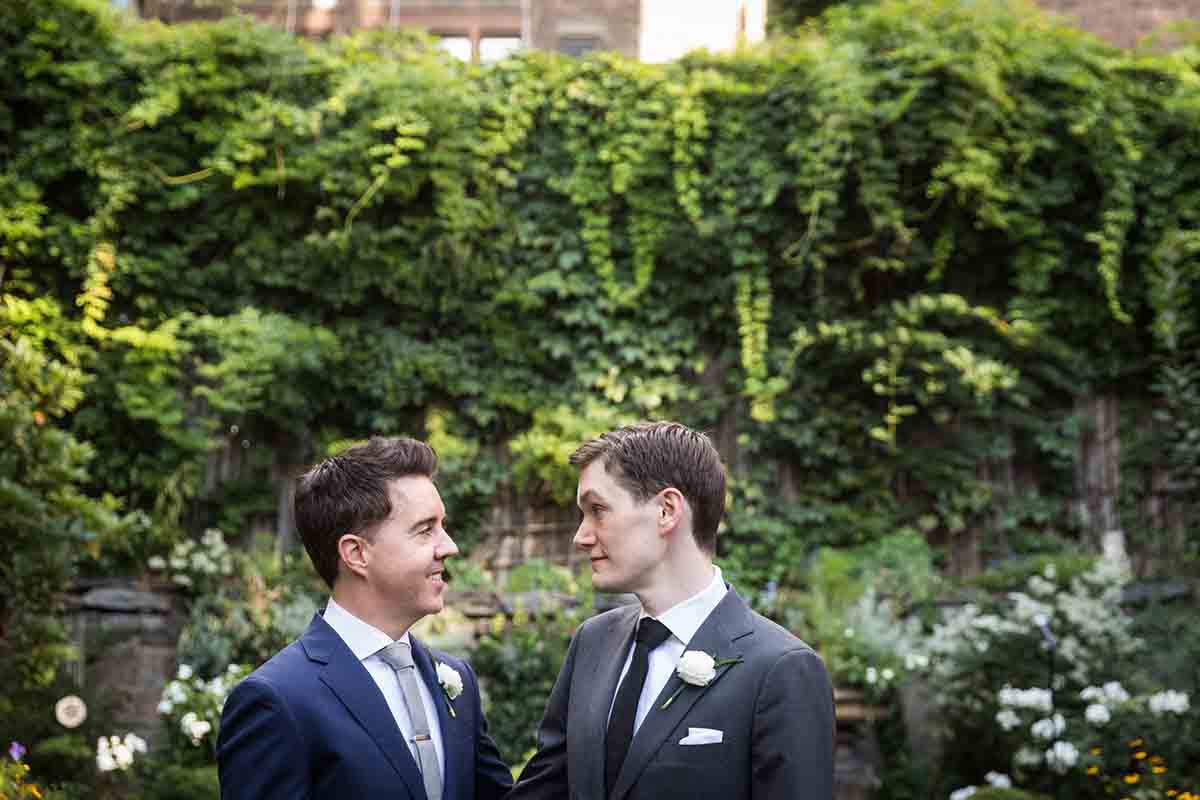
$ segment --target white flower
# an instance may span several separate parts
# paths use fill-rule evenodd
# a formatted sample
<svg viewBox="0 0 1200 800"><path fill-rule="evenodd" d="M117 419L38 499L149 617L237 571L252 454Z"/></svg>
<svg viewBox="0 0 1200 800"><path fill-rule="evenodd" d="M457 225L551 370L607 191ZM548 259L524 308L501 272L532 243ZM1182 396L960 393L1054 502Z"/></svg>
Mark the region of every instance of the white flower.
<svg viewBox="0 0 1200 800"><path fill-rule="evenodd" d="M1020 726L1021 720L1012 709L1006 708L997 713L995 720L1006 732Z"/></svg>
<svg viewBox="0 0 1200 800"><path fill-rule="evenodd" d="M952 792L949 796L949 800L966 800L975 794L977 790L974 785L960 788Z"/></svg>
<svg viewBox="0 0 1200 800"><path fill-rule="evenodd" d="M916 653L910 653L905 656L905 668L911 671L916 671L928 668L930 661L928 656Z"/></svg>
<svg viewBox="0 0 1200 800"><path fill-rule="evenodd" d="M881 673L881 676L884 682L889 682L896 676L893 670L889 668L885 668Z"/></svg>
<svg viewBox="0 0 1200 800"><path fill-rule="evenodd" d="M436 672L438 680L446 694L448 699L452 701L458 697L463 690L463 681L461 675L455 670L446 664L439 662L436 665Z"/></svg>
<svg viewBox="0 0 1200 800"><path fill-rule="evenodd" d="M212 729L211 723L206 720L196 719L191 722L186 731L193 743L198 745L205 735L209 733Z"/></svg>
<svg viewBox="0 0 1200 800"><path fill-rule="evenodd" d="M1049 689L1032 688L1024 690L1014 688L1006 685L998 693L998 701L1000 705L1046 712L1051 711L1053 707L1052 696Z"/></svg>
<svg viewBox="0 0 1200 800"><path fill-rule="evenodd" d="M1125 702L1130 699L1130 695L1122 686L1118 681L1111 681L1104 684L1103 690L1110 705L1117 705Z"/></svg>
<svg viewBox="0 0 1200 800"><path fill-rule="evenodd" d="M1014 756L1014 762L1019 766L1036 766L1042 763L1042 756L1040 752L1028 747L1021 747Z"/></svg>
<svg viewBox="0 0 1200 800"><path fill-rule="evenodd" d="M1051 718L1046 718L1036 721L1031 727L1031 733L1037 738L1048 740L1054 739L1061 735L1065 727L1065 721L1061 714L1056 714Z"/></svg>
<svg viewBox="0 0 1200 800"><path fill-rule="evenodd" d="M848 627L844 629L843 634L845 638L853 638L855 635L855 631L852 627Z"/></svg>
<svg viewBox="0 0 1200 800"><path fill-rule="evenodd" d="M191 666L187 664L182 664L178 666L177 679L186 681L192 678L194 672Z"/></svg>
<svg viewBox="0 0 1200 800"><path fill-rule="evenodd" d="M712 656L701 651L689 650L681 656L677 665L676 671L681 680L688 684L696 686L706 686L715 676L715 661Z"/></svg>
<svg viewBox="0 0 1200 800"><path fill-rule="evenodd" d="M1094 725L1103 725L1110 721L1112 715L1106 705L1100 704L1090 704L1085 711L1085 717L1088 722Z"/></svg>
<svg viewBox="0 0 1200 800"><path fill-rule="evenodd" d="M1064 774L1077 763L1079 754L1075 746L1069 742L1063 741L1056 741L1051 748L1047 749L1045 753L1047 764L1059 774Z"/></svg>
<svg viewBox="0 0 1200 800"><path fill-rule="evenodd" d="M134 733L130 732L125 735L124 743L132 752L147 753L147 744L144 739Z"/></svg>
<svg viewBox="0 0 1200 800"><path fill-rule="evenodd" d="M98 769L103 772L108 772L116 769L117 765L110 752L105 751L103 752L97 752L96 759Z"/></svg>
<svg viewBox="0 0 1200 800"><path fill-rule="evenodd" d="M160 556L151 556L147 562L147 566L151 569L160 571L166 569L166 562L164 558Z"/></svg>
<svg viewBox="0 0 1200 800"><path fill-rule="evenodd" d="M867 683L874 685L878 679L878 675L877 671L875 667L869 667L866 671L865 679Z"/></svg>
<svg viewBox="0 0 1200 800"><path fill-rule="evenodd" d="M1012 783L1010 777L1006 774L990 771L985 776L985 780L992 786L998 788L1012 788Z"/></svg>
<svg viewBox="0 0 1200 800"><path fill-rule="evenodd" d="M1055 580L1057 576L1055 564L1051 563L1046 565L1043 571L1043 576L1049 580Z"/></svg>
<svg viewBox="0 0 1200 800"><path fill-rule="evenodd" d="M185 587L189 587L193 584L191 578L186 575L179 574L172 576L172 582Z"/></svg>
<svg viewBox="0 0 1200 800"><path fill-rule="evenodd" d="M1149 710L1156 715L1171 713L1182 715L1189 710L1189 696L1185 693L1172 690L1167 690L1150 696L1147 701Z"/></svg>
<svg viewBox="0 0 1200 800"><path fill-rule="evenodd" d="M159 714L166 715L171 713L174 707L169 699L164 698L158 705L157 708Z"/></svg>

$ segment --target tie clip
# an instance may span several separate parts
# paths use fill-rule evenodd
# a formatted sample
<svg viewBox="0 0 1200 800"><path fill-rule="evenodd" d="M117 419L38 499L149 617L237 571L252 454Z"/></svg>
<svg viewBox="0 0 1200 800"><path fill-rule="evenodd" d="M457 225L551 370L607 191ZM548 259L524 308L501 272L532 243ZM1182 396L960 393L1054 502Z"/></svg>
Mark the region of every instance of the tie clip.
<svg viewBox="0 0 1200 800"><path fill-rule="evenodd" d="M417 742L428 741L431 737L428 735L420 734L414 735L413 741Z"/></svg>

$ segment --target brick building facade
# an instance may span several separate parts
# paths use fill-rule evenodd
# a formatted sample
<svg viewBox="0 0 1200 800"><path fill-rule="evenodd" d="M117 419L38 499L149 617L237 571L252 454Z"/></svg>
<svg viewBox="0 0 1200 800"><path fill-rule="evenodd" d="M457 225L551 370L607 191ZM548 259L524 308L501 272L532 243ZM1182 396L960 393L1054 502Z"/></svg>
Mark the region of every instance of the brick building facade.
<svg viewBox="0 0 1200 800"><path fill-rule="evenodd" d="M1035 0L1038 4L1046 10L1072 20L1081 27L1121 47L1132 47L1140 37L1150 33L1164 24L1189 20L1200 25L1200 0Z"/></svg>

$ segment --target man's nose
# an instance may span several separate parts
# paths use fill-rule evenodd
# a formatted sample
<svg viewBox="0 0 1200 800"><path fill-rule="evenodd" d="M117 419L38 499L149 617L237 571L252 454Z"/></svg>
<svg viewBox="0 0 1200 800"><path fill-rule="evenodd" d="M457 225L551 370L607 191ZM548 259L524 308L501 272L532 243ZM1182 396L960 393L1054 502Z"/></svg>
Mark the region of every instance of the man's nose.
<svg viewBox="0 0 1200 800"><path fill-rule="evenodd" d="M438 557L444 559L459 553L459 549L451 537L448 532L444 532L442 541L438 548Z"/></svg>
<svg viewBox="0 0 1200 800"><path fill-rule="evenodd" d="M593 533L585 518L580 524L573 538L575 546L582 549L587 549L594 545L596 541Z"/></svg>

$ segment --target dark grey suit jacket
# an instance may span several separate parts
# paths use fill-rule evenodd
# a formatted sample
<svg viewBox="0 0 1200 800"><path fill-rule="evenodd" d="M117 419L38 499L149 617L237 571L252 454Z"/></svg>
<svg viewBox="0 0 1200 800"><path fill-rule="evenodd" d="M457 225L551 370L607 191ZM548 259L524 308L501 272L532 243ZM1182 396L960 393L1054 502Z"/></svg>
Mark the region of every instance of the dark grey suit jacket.
<svg viewBox="0 0 1200 800"><path fill-rule="evenodd" d="M778 625L753 612L731 589L688 643L687 650L703 650L719 660L741 658L742 662L719 668L716 677L705 687L686 686L665 711L660 707L683 683L673 674L636 734L610 798L604 796L604 744L609 710L640 611L636 605L619 608L586 621L576 633L549 700L538 734L538 748L507 800L706 800L830 800L833 795L835 719L832 688L825 666L812 649ZM691 726L723 731L721 744L679 745Z"/></svg>

